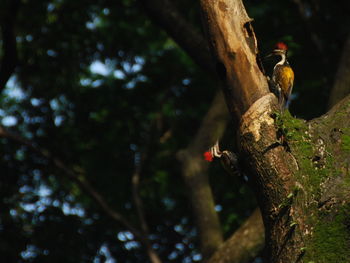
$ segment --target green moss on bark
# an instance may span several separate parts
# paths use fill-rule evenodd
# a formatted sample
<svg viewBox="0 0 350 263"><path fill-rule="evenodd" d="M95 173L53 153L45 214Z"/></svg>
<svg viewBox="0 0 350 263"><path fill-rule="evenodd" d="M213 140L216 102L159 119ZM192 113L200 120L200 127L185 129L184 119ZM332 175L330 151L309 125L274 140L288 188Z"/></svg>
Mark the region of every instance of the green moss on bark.
<svg viewBox="0 0 350 263"><path fill-rule="evenodd" d="M276 124L278 131L281 136L281 142L293 155L296 158L299 168L294 174L295 179L302 189L294 199L294 205L303 207L304 211L306 227L303 229L308 229L309 234L304 236L304 241L303 262L332 263L343 263L350 262L350 241L349 237L350 219L350 207L347 205L341 206L339 200L343 194L342 191L350 186L346 186L348 180L341 178L339 187L335 186L337 194L331 193L330 197L336 197L337 205L333 207L331 204L329 208L323 208L323 202L328 202L325 198L327 189L325 189L323 185L332 180L337 180L341 174L338 167L335 165L336 161L334 157L331 153L334 153L334 145L329 140L322 127L327 127L328 131L331 126L329 123L317 126L319 130L314 129L305 121L293 118L287 110L283 115L277 114L276 120ZM342 128L341 145L341 151L350 152L350 132L346 132Z"/></svg>
<svg viewBox="0 0 350 263"><path fill-rule="evenodd" d="M319 218L313 218L317 222L313 229L313 234L312 241L308 245L305 257L305 262L313 261L319 263L344 263L349 262L350 256L350 244L348 224L349 218L349 206L345 206L339 211L332 211L332 215L318 213Z"/></svg>
<svg viewBox="0 0 350 263"><path fill-rule="evenodd" d="M341 140L342 138L342 150L349 152L350 152L350 135L344 134L343 133Z"/></svg>
<svg viewBox="0 0 350 263"><path fill-rule="evenodd" d="M297 159L299 170L294 173L296 180L304 187L304 192L308 193L309 198L318 199L320 195L320 184L334 172L333 161L332 156L328 154L329 151L325 145L318 146L317 138L311 134L308 123L306 121L298 119L292 117L288 111L285 111L283 115L277 115L276 121L278 130L281 134L281 140L285 141L285 145L290 149L292 153ZM324 147L323 153L319 153L318 147Z"/></svg>

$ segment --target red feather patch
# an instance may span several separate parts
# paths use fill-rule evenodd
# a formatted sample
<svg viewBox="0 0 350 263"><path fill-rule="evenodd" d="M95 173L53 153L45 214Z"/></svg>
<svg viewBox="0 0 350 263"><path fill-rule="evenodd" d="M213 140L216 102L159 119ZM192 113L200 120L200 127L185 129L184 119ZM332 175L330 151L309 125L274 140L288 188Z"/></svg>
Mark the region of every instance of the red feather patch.
<svg viewBox="0 0 350 263"><path fill-rule="evenodd" d="M288 46L284 43L282 42L278 42L276 45L276 49L284 50L288 50Z"/></svg>
<svg viewBox="0 0 350 263"><path fill-rule="evenodd" d="M206 151L203 155L205 160L209 162L212 162L213 161L213 157L211 153L212 152Z"/></svg>

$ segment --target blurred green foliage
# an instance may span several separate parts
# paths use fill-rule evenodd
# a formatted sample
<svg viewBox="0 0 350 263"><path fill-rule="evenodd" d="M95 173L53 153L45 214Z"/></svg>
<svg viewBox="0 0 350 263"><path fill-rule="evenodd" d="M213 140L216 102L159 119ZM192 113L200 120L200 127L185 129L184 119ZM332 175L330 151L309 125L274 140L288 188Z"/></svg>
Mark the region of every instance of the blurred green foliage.
<svg viewBox="0 0 350 263"><path fill-rule="evenodd" d="M9 130L48 150L63 161L65 165L78 173L83 172L92 185L105 197L109 204L135 225L139 225L131 193L131 177L142 153L146 156L142 166L140 192L155 249L166 262L187 262L198 261L196 231L175 154L190 143L215 93L217 85L212 77L203 71L158 27L152 23L140 4L134 0L81 0L77 1L61 0L23 1L14 25L18 52L18 66L0 97L1 106L0 113L2 124ZM123 262L144 262L148 260L144 250L121 225L116 224L103 214L95 203L50 162L24 145L17 144L7 139L1 139L0 182L0 252L3 262L103 262L108 258ZM292 102L291 113L300 117L311 118L325 112L341 49L349 29L349 4L345 1L305 1L307 21L303 19L294 1L244 1L249 14L255 20L254 25L262 53L266 53L280 40L286 41L290 48L290 62L296 73L295 89L296 99ZM228 178L218 164L213 164L210 169L213 189L225 236L229 236L250 213L255 205L252 192L235 178ZM181 13L200 31L199 3L184 0L175 2ZM1 0L1 9L5 10L10 1ZM312 34L319 36L320 44L312 41Z"/></svg>

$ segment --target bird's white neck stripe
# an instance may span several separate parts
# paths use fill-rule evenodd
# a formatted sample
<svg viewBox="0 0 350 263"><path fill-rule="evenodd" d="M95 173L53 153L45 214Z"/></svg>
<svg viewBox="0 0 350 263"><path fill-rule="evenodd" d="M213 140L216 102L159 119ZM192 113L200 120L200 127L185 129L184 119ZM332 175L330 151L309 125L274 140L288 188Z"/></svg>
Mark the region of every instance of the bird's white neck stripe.
<svg viewBox="0 0 350 263"><path fill-rule="evenodd" d="M280 54L281 58L281 60L275 65L283 65L285 63L286 59L286 54L282 53Z"/></svg>

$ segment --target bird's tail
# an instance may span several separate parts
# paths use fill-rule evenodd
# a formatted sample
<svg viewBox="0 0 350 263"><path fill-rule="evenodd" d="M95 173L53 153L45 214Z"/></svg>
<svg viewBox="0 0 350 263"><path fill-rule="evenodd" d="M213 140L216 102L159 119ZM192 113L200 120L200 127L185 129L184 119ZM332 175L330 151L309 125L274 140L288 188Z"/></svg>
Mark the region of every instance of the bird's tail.
<svg viewBox="0 0 350 263"><path fill-rule="evenodd" d="M287 99L284 95L283 97L283 94L280 94L279 99L279 106L282 113L287 107Z"/></svg>

